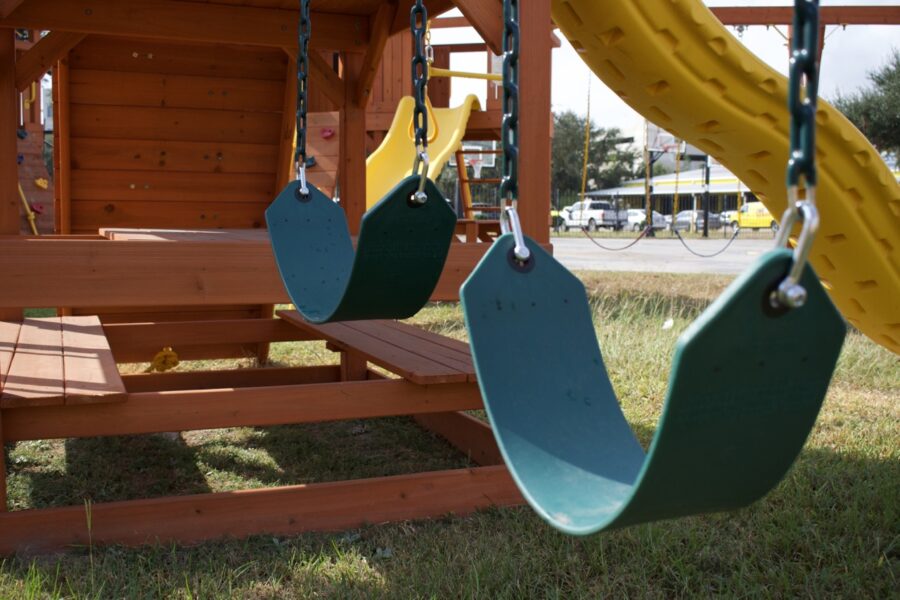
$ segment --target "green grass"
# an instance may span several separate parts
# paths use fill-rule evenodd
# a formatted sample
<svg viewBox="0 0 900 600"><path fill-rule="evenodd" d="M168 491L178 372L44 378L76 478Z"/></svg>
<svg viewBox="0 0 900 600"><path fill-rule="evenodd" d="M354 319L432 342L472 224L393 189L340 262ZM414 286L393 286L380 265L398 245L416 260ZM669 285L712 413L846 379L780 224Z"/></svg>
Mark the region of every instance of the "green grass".
<svg viewBox="0 0 900 600"><path fill-rule="evenodd" d="M191 547L167 546L77 549L61 555L11 558L0 564L0 598L370 598L455 598L738 597L897 598L900 552L900 365L896 357L852 331L846 342L829 396L807 447L785 480L767 498L742 511L651 524L579 540L556 533L525 508L488 510L472 516L367 527L360 530L282 538L268 536L213 542ZM19 509L143 497L346 479L465 466L467 460L439 439L417 428L409 419L397 418L327 424L189 432L174 440L159 436L20 443L8 449L10 508ZM671 353L678 335L729 282L723 277L619 274L584 274L607 364L626 414L644 444L652 437L665 391ZM426 308L413 323L464 340L465 331L457 305L441 304ZM334 361L322 343L275 344L271 358L278 364L322 364ZM179 369L246 366L248 360L184 365ZM665 320L674 319L674 328L663 329Z"/></svg>

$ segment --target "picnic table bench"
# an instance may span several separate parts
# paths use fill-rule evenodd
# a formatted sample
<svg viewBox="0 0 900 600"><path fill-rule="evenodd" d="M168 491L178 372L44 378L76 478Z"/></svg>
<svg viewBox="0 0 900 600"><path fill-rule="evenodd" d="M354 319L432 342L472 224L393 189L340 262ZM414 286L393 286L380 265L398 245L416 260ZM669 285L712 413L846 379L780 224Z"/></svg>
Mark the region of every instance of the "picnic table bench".
<svg viewBox="0 0 900 600"><path fill-rule="evenodd" d="M0 408L16 408L58 405L103 403L124 401L127 394L99 319L95 316L27 318L20 322L0 322Z"/></svg>

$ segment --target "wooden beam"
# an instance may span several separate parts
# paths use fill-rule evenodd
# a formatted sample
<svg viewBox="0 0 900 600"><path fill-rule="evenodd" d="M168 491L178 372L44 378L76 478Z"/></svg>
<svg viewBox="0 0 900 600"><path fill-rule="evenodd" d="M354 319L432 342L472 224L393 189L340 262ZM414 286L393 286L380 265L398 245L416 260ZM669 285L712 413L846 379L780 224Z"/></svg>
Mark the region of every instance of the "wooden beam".
<svg viewBox="0 0 900 600"><path fill-rule="evenodd" d="M387 40L390 34L390 28L398 10L398 4L393 1L380 4L370 26L370 37L369 44L363 59L354 94L354 103L361 108L365 108L371 94L373 83L377 74Z"/></svg>
<svg viewBox="0 0 900 600"><path fill-rule="evenodd" d="M3 422L3 411L0 409L0 514L7 512L7 486L6 481L7 477L6 462L6 446L2 428Z"/></svg>
<svg viewBox="0 0 900 600"><path fill-rule="evenodd" d="M194 391L172 391L129 394L124 402L110 404L14 408L4 409L3 433L7 442L13 441L119 435L133 435L164 432L251 426L263 426L383 417L481 408L483 403L476 383L464 383L423 386L400 380L381 380L264 387L210 389Z"/></svg>
<svg viewBox="0 0 900 600"><path fill-rule="evenodd" d="M28 0L0 22L1 27L41 29L155 39L292 48L297 48L297 11L210 3L186 2L173 0ZM368 19L364 16L346 15L314 12L312 16L316 31L310 42L312 48L362 51L368 41Z"/></svg>
<svg viewBox="0 0 900 600"><path fill-rule="evenodd" d="M286 71L281 130L275 188L280 192L288 183L294 179L295 166L294 155L296 139L297 121L297 101L298 97L297 82L297 62L295 58L289 58Z"/></svg>
<svg viewBox="0 0 900 600"><path fill-rule="evenodd" d="M85 38L87 34L71 32L52 31L42 38L29 50L19 57L16 67L16 85L19 92L23 91L34 82L39 80L61 59L73 48Z"/></svg>
<svg viewBox="0 0 900 600"><path fill-rule="evenodd" d="M900 6L872 5L852 5L850 6L820 6L820 25L900 25ZM789 6L741 6L739 7L711 7L710 9L724 25L790 25L793 19L793 8Z"/></svg>
<svg viewBox="0 0 900 600"><path fill-rule="evenodd" d="M463 14L466 19L476 30L481 37L495 54L501 54L504 23L502 2L496 0L453 0L455 4Z"/></svg>
<svg viewBox="0 0 900 600"><path fill-rule="evenodd" d="M267 319L250 319L114 324L104 324L104 332L118 363L145 362L163 347L172 347L181 355L186 347L229 344L254 344L285 341L308 341L312 337L280 319Z"/></svg>
<svg viewBox="0 0 900 600"><path fill-rule="evenodd" d="M310 75L312 79L311 86L315 86L319 90L337 107L341 107L345 102L345 89L344 84L340 77L328 63L317 53L311 53L309 58L310 66Z"/></svg>
<svg viewBox="0 0 900 600"><path fill-rule="evenodd" d="M160 373L147 373L127 375L121 377L129 393L235 388L299 385L336 382L341 380L341 369L337 364L327 366L241 369L214 371L191 371Z"/></svg>
<svg viewBox="0 0 900 600"><path fill-rule="evenodd" d="M401 31L408 31L410 28L410 9L405 8L412 3L404 3L400 10L397 11L391 29L391 34L395 34ZM438 16L454 8L454 4L453 0L427 0L426 5L429 19L434 19Z"/></svg>
<svg viewBox="0 0 900 600"><path fill-rule="evenodd" d="M522 498L506 468L496 466L422 473L348 481L153 499L92 504L89 530L84 506L10 512L0 516L0 554L30 554L61 550L73 546L84 547L98 544L193 543L224 537L239 537L257 534L294 535L306 531L338 531L376 523L444 516L450 513L462 515L491 506L511 506L521 504Z"/></svg>
<svg viewBox="0 0 900 600"><path fill-rule="evenodd" d="M488 424L465 413L458 412L438 413L426 415L418 415L414 418L419 425L446 439L449 443L465 454L474 462L480 465L499 465L504 463L503 458L495 439L492 431Z"/></svg>
<svg viewBox="0 0 900 600"><path fill-rule="evenodd" d="M519 129L519 212L524 232L540 243L549 243L550 185L550 152L551 108L550 101L551 75L550 2L524 2L519 5L520 16L521 43L519 65L520 78L519 111L520 118Z"/></svg>
<svg viewBox="0 0 900 600"><path fill-rule="evenodd" d="M61 234L71 234L72 217L71 204L71 135L70 71L67 57L63 57L56 66L54 70L53 89L55 103L53 111L54 125L54 150L56 171L54 175L55 203L57 225L57 232Z"/></svg>
<svg viewBox="0 0 900 600"><path fill-rule="evenodd" d="M21 227L18 194L17 135L19 108L19 99L15 85L15 64L16 56L14 31L10 29L0 28L0 235L18 235ZM0 307L0 320L20 321L23 315L21 310L26 304ZM3 276L6 282L13 281L7 276Z"/></svg>
<svg viewBox="0 0 900 600"><path fill-rule="evenodd" d="M345 211L350 232L354 235L358 234L362 217L366 211L366 151L365 142L367 130L366 121L366 110L352 101L359 81L363 62L363 55L358 53L342 53L343 78L345 93L345 101L340 111L341 115L340 129L341 133L340 155L338 170L341 204Z"/></svg>
<svg viewBox="0 0 900 600"><path fill-rule="evenodd" d="M6 18L10 14L23 3L24 0L0 0L0 18Z"/></svg>
<svg viewBox="0 0 900 600"><path fill-rule="evenodd" d="M20 216L18 191L17 140L19 105L15 81L15 33L10 29L0 28L0 235L18 234L20 230Z"/></svg>
<svg viewBox="0 0 900 600"><path fill-rule="evenodd" d="M19 239L0 236L0 269L5 281L15 282L4 286L0 299L0 308L14 308L26 306L88 306L100 308L130 306L167 305L190 306L209 305L289 303L267 239L257 242L165 242L56 239L43 236L39 239ZM433 300L457 300L459 287L486 251L489 244L452 244L444 271L433 296ZM53 273L53 285L48 285L47 273ZM365 156L363 152L359 158L364 170Z"/></svg>

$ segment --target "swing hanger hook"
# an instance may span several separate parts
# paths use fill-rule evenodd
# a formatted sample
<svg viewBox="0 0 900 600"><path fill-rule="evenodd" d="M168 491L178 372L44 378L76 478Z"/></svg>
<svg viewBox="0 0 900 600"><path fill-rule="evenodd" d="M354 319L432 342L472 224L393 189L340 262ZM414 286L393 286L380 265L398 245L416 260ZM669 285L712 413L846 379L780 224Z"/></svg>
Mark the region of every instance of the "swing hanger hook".
<svg viewBox="0 0 900 600"><path fill-rule="evenodd" d="M300 184L298 192L304 196L309 196L309 189L307 184L306 167L306 161L301 158L295 163L296 177Z"/></svg>
<svg viewBox="0 0 900 600"><path fill-rule="evenodd" d="M419 182L417 190L411 197L411 201L419 205L424 205L428 199L425 189L428 178L428 172L430 159L427 151L422 145L417 149L412 171L413 175L419 175Z"/></svg>
<svg viewBox="0 0 900 600"><path fill-rule="evenodd" d="M511 205L505 208L501 214L501 230L503 234L513 233L515 244L513 252L516 259L524 263L531 258L531 253L526 244L519 217L517 213L517 202L515 199Z"/></svg>
<svg viewBox="0 0 900 600"><path fill-rule="evenodd" d="M793 252L793 259L789 273L772 293L770 300L773 307L800 308L805 304L808 294L800 282L805 267L819 226L819 215L815 202L815 187L807 187L805 200L797 200L799 194L797 186L788 186L789 206L783 216L776 242L778 248L787 247L791 232L798 219L802 219L801 232Z"/></svg>

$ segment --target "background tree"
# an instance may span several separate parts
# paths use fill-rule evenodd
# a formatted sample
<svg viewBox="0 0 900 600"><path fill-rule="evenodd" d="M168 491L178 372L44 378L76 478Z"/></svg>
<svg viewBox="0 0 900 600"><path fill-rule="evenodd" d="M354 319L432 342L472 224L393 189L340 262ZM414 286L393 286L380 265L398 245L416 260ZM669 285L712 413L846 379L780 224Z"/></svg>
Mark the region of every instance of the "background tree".
<svg viewBox="0 0 900 600"><path fill-rule="evenodd" d="M845 96L839 94L834 103L869 140L881 152L900 154L900 51L894 49L888 61L884 66L868 73L868 78L872 85L866 88Z"/></svg>
<svg viewBox="0 0 900 600"><path fill-rule="evenodd" d="M595 127L592 122L588 158L588 190L619 186L625 180L635 176L634 168L638 154L632 145L620 143L622 138L620 130L616 128L607 129ZM552 149L552 188L563 194L580 192L584 154L585 117L568 111L554 115L554 133Z"/></svg>

